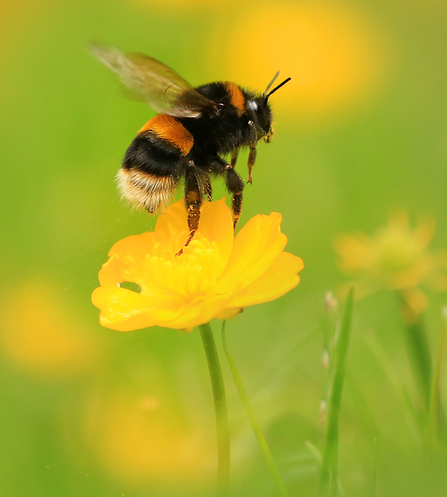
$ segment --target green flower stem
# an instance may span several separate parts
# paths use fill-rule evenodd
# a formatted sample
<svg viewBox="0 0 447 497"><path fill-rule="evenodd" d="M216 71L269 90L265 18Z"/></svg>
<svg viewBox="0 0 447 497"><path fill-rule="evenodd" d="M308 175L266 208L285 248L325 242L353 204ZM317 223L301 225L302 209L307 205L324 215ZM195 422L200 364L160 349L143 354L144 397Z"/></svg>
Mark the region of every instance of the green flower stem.
<svg viewBox="0 0 447 497"><path fill-rule="evenodd" d="M445 364L447 344L447 322L443 327L440 333L434 375L432 383L430 402L428 416L428 420L426 434L426 444L428 449L431 450L438 431L439 423L443 421L441 406L441 395L443 372Z"/></svg>
<svg viewBox="0 0 447 497"><path fill-rule="evenodd" d="M248 415L251 425L256 437L271 474L281 496L284 497L289 497L289 494L283 482L281 477L266 441L246 393L240 377L234 360L229 351L226 338L225 329L225 320L222 326L222 341L224 350L241 400Z"/></svg>
<svg viewBox="0 0 447 497"><path fill-rule="evenodd" d="M339 418L341 406L342 394L345 375L345 367L351 327L353 303L353 290L351 289L347 302L345 311L337 339L334 348L333 368L334 372L331 391L328 408L328 420L327 425L326 440L320 477L319 497L325 497L329 495L332 497L336 497L338 492L338 451L339 429Z"/></svg>
<svg viewBox="0 0 447 497"><path fill-rule="evenodd" d="M229 429L227 408L225 390L219 361L217 351L210 324L206 323L199 327L208 365L212 387L214 402L216 421L218 456L218 497L224 497L228 495L229 483L230 457L230 446Z"/></svg>
<svg viewBox="0 0 447 497"><path fill-rule="evenodd" d="M405 338L413 372L421 392L422 398L424 403L425 413L429 408L432 379L432 368L431 357L426 335L426 331L423 323L423 319L421 315L415 315L409 306L403 294L398 293L399 302L401 307L402 315L410 316L407 319L403 319L405 328L404 333Z"/></svg>

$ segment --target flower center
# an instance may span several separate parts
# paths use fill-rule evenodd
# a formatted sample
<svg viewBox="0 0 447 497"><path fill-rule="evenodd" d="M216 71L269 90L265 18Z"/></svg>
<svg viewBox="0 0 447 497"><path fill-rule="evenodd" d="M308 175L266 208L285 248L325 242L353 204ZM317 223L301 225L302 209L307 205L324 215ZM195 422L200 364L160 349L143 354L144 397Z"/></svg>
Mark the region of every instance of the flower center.
<svg viewBox="0 0 447 497"><path fill-rule="evenodd" d="M393 236L382 240L379 244L378 262L383 272L388 273L398 273L410 270L420 262L421 255L419 247L415 245L414 241L411 237Z"/></svg>
<svg viewBox="0 0 447 497"><path fill-rule="evenodd" d="M175 255L177 251L175 242L166 244L156 244L151 253L146 257L145 265L150 283L146 286L153 292L155 288L158 295L177 296L184 302L190 303L202 299L215 291L217 281L225 268L226 262L222 259L218 245L209 241L198 233L179 257ZM143 295L146 288L142 288Z"/></svg>

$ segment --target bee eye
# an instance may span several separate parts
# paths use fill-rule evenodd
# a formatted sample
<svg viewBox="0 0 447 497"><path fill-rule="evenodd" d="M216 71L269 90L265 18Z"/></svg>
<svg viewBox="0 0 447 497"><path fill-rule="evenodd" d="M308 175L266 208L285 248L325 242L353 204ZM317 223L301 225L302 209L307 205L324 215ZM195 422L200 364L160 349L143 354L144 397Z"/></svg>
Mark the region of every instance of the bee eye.
<svg viewBox="0 0 447 497"><path fill-rule="evenodd" d="M249 109L255 111L259 110L258 109L258 105L257 102L253 101L254 100L249 100L247 103L248 110Z"/></svg>

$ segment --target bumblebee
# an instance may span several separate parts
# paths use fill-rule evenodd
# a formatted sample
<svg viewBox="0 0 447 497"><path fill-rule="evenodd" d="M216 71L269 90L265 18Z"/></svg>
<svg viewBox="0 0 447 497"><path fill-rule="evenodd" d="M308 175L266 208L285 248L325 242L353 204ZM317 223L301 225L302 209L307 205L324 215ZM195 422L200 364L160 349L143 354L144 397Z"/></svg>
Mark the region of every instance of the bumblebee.
<svg viewBox="0 0 447 497"><path fill-rule="evenodd" d="M140 100L146 101L158 114L143 126L127 150L120 170L117 177L122 196L153 214L162 213L170 202L181 179L184 178L185 198L188 225L190 232L186 245L191 241L199 225L201 206L204 198L211 200L212 196L211 176L222 176L232 197L232 211L235 228L241 214L244 182L235 169L239 151L243 147L249 147L248 164L248 182L252 184L252 169L255 163L257 142L261 139L268 143L272 138L272 114L268 98L292 78L288 78L270 90L279 73L272 80L263 93L256 93L231 82L215 82L194 88L169 67L151 57L137 53L124 54L116 48L95 45L90 49L98 59L118 75L122 83ZM229 163L222 156L230 156Z"/></svg>

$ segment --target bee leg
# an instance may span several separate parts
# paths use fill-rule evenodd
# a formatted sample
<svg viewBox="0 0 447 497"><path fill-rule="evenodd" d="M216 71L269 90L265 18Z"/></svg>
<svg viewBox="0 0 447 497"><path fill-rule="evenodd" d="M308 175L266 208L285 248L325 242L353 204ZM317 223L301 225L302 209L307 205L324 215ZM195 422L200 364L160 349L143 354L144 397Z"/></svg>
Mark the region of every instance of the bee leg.
<svg viewBox="0 0 447 497"><path fill-rule="evenodd" d="M233 195L232 202L233 226L235 229L241 214L242 206L242 193L245 185L243 180L231 165L218 156L210 163L210 170L215 174L221 175L225 177L226 185L229 192Z"/></svg>
<svg viewBox="0 0 447 497"><path fill-rule="evenodd" d="M232 202L233 225L233 229L235 230L242 211L242 200L243 202L242 191L241 193L235 194L233 195Z"/></svg>
<svg viewBox="0 0 447 497"><path fill-rule="evenodd" d="M232 153L231 160L230 164L233 169L234 169L236 165L239 153L239 149L237 149Z"/></svg>
<svg viewBox="0 0 447 497"><path fill-rule="evenodd" d="M234 230L240 217L242 209L242 201L243 197L242 195L243 189L245 185L242 179L236 171L229 164L227 167L227 173L226 184L229 191L233 194L232 202L233 226Z"/></svg>
<svg viewBox="0 0 447 497"><path fill-rule="evenodd" d="M257 152L256 146L251 145L249 150L248 167L249 175L248 179L248 183L252 184L252 169L255 163Z"/></svg>
<svg viewBox="0 0 447 497"><path fill-rule="evenodd" d="M204 193L207 197L210 202L212 201L212 187L210 178L206 178L204 181L203 187L203 191Z"/></svg>
<svg viewBox="0 0 447 497"><path fill-rule="evenodd" d="M195 234L199 226L200 216L200 210L202 202L202 196L200 190L199 182L196 174L194 170L195 168L194 162L190 161L186 172L185 187L185 202L186 206L188 227L190 231L188 238L184 246L176 255L177 256L181 255L185 247L189 245Z"/></svg>
<svg viewBox="0 0 447 497"><path fill-rule="evenodd" d="M248 183L252 184L252 169L255 163L256 159L257 152L256 148L257 140L257 133L255 125L253 121L249 121L251 138L249 147L248 168L249 177L248 178Z"/></svg>

